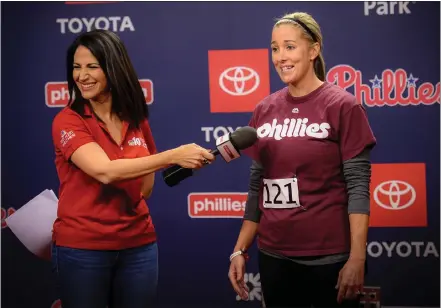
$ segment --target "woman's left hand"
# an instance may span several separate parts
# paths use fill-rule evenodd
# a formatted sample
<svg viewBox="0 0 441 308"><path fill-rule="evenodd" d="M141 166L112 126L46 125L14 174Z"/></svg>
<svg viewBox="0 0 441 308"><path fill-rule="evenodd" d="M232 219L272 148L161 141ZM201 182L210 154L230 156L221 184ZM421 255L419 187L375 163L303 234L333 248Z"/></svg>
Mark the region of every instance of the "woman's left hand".
<svg viewBox="0 0 441 308"><path fill-rule="evenodd" d="M345 299L355 299L359 295L363 288L364 282L364 277L365 261L363 260L349 259L339 273L338 281L336 287L339 290L337 298L337 302L340 303Z"/></svg>

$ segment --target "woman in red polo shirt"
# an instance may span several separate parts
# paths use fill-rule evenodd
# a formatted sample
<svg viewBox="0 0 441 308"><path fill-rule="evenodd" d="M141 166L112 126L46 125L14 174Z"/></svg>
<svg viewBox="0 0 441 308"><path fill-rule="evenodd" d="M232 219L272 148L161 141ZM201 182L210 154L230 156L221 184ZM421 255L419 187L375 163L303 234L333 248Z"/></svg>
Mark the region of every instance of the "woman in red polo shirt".
<svg viewBox="0 0 441 308"><path fill-rule="evenodd" d="M110 31L96 30L78 36L67 51L67 78L71 101L53 120L52 132L56 156L55 162L60 182L58 216L53 228L53 243L52 258L53 268L56 273L63 308L147 307L155 300L158 271L158 261L155 229L144 198L149 197L154 183L154 172L170 164L177 164L187 168L199 168L204 163L214 160L214 156L207 150L191 143L171 150L157 153L147 118L148 110L139 81L125 48L119 37Z"/></svg>

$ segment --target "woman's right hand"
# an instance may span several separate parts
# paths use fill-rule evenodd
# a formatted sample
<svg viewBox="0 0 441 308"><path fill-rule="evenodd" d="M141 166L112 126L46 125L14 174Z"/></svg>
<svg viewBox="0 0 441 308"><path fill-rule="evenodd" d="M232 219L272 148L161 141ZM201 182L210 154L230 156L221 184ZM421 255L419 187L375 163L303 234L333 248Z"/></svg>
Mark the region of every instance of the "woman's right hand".
<svg viewBox="0 0 441 308"><path fill-rule="evenodd" d="M245 264L246 260L242 255L238 255L231 260L228 276L235 292L240 296L243 301L248 299L249 290L244 280Z"/></svg>
<svg viewBox="0 0 441 308"><path fill-rule="evenodd" d="M210 163L215 160L215 156L206 149L201 147L196 144L192 143L193 144L189 144L183 145L173 150L173 164L177 164L185 168L194 169L201 168L205 164Z"/></svg>

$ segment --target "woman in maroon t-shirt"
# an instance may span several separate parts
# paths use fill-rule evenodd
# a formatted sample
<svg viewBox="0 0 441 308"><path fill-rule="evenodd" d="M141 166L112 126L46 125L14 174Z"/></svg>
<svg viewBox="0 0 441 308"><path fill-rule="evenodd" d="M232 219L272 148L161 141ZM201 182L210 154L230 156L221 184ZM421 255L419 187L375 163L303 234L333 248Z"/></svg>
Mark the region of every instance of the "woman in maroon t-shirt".
<svg viewBox="0 0 441 308"><path fill-rule="evenodd" d="M244 152L254 158L251 170L250 187L243 224L232 254L229 274L230 280L235 290L242 299L247 299L247 289L243 279L248 249L257 234L259 253L259 268L265 307L335 307L340 306L357 307L364 280L366 261L366 248L369 214L370 150L375 146L376 141L369 125L365 110L353 95L335 85L326 82L320 27L312 17L305 13L292 13L277 21L273 29L271 43L273 64L281 79L288 86L267 97L256 106L249 125L256 128L259 138L255 144Z"/></svg>

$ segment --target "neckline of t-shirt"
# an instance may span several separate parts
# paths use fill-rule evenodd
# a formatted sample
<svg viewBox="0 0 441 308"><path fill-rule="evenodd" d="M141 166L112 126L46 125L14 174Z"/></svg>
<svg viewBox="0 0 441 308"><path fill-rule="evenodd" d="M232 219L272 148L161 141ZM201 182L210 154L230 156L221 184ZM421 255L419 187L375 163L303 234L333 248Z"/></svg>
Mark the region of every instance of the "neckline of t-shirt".
<svg viewBox="0 0 441 308"><path fill-rule="evenodd" d="M289 91L289 87L287 86L285 89L287 99L289 102L297 104L304 103L313 98L330 85L331 84L326 81L324 81L322 85L321 85L317 88L311 92L303 96L299 97L295 97L291 95Z"/></svg>

